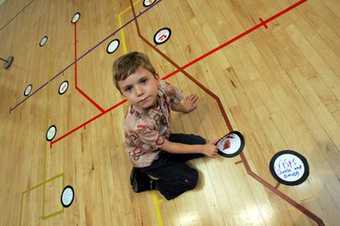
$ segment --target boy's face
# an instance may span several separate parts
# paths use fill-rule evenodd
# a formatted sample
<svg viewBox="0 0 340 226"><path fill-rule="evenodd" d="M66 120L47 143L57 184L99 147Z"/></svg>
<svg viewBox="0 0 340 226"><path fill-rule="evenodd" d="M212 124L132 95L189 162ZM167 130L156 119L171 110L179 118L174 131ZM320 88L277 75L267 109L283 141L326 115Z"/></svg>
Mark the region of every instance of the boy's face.
<svg viewBox="0 0 340 226"><path fill-rule="evenodd" d="M136 71L136 72L130 75L124 80L118 81L118 85L122 93L128 100L130 104L134 105L143 109L146 109L154 105L156 101L159 87L159 77L155 78L153 74L144 68L140 66Z"/></svg>

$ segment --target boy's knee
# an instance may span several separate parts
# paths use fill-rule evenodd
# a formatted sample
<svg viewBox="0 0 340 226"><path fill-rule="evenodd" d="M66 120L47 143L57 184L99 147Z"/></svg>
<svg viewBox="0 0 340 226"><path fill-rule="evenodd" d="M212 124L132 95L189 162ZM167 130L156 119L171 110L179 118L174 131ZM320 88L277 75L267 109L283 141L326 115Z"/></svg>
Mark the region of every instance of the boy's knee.
<svg viewBox="0 0 340 226"><path fill-rule="evenodd" d="M175 198L181 194L187 191L191 190L195 188L198 182L198 171L192 168L187 167L180 177L177 175L175 180L164 181L160 181L161 183L159 189L159 190L164 197L168 200Z"/></svg>
<svg viewBox="0 0 340 226"><path fill-rule="evenodd" d="M189 191L189 189L194 189L196 186L198 182L198 171L194 169L192 169L192 171L186 176L184 180L187 185Z"/></svg>
<svg viewBox="0 0 340 226"><path fill-rule="evenodd" d="M206 144L207 143L205 139L202 137L198 135L192 134L191 135L193 139L194 137L195 144Z"/></svg>

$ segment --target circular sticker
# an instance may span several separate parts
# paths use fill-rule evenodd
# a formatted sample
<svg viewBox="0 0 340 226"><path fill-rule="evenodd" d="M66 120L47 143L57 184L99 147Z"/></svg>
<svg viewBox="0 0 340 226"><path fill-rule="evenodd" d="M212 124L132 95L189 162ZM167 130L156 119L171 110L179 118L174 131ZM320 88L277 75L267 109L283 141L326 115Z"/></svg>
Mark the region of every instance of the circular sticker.
<svg viewBox="0 0 340 226"><path fill-rule="evenodd" d="M58 93L61 95L63 95L67 91L69 86L69 82L65 80L65 81L62 82L59 87Z"/></svg>
<svg viewBox="0 0 340 226"><path fill-rule="evenodd" d="M165 27L160 29L155 33L154 38L154 40L155 44L159 45L165 43L170 37L171 36L171 32L170 28Z"/></svg>
<svg viewBox="0 0 340 226"><path fill-rule="evenodd" d="M48 40L48 38L46 35L42 37L39 43L40 48L41 47L45 46Z"/></svg>
<svg viewBox="0 0 340 226"><path fill-rule="evenodd" d="M232 131L220 139L216 144L218 151L219 154L225 157L233 157L241 153L244 148L245 144L244 138L242 134L238 131Z"/></svg>
<svg viewBox="0 0 340 226"><path fill-rule="evenodd" d="M152 5L155 1L156 0L144 0L143 3L144 7L148 7Z"/></svg>
<svg viewBox="0 0 340 226"><path fill-rule="evenodd" d="M275 154L272 158L270 162L270 169L271 173L275 179L279 182L283 184L292 186L301 184L308 178L309 174L309 166L307 161L305 157L298 153L294 151L290 150L284 150Z"/></svg>
<svg viewBox="0 0 340 226"><path fill-rule="evenodd" d="M113 40L108 44L107 49L107 53L111 54L115 52L118 48L120 44L120 43L119 39L115 39Z"/></svg>
<svg viewBox="0 0 340 226"><path fill-rule="evenodd" d="M25 88L24 92L24 96L29 96L31 94L32 90L32 84L30 84Z"/></svg>
<svg viewBox="0 0 340 226"><path fill-rule="evenodd" d="M51 141L55 138L57 131L57 129L55 125L53 125L49 127L46 134L46 139L47 141Z"/></svg>
<svg viewBox="0 0 340 226"><path fill-rule="evenodd" d="M61 203L65 209L66 208L69 207L72 203L74 199L74 188L73 190L72 186L68 185L63 189L61 196Z"/></svg>
<svg viewBox="0 0 340 226"><path fill-rule="evenodd" d="M75 23L79 21L80 17L80 13L78 11L77 14L76 12L72 18L71 23Z"/></svg>

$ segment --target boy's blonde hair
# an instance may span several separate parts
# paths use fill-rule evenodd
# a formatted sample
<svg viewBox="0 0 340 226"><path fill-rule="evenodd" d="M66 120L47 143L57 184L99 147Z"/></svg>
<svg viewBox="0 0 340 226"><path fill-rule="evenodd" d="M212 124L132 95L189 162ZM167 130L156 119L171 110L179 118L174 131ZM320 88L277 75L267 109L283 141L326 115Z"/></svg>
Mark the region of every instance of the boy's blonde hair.
<svg viewBox="0 0 340 226"><path fill-rule="evenodd" d="M156 79L158 76L154 68L149 59L145 54L138 52L131 52L119 57L119 58L114 61L113 66L113 80L114 84L118 90L122 93L118 85L118 81L120 81L124 80L130 75L136 72L136 71L139 67L143 67L144 68L153 74Z"/></svg>

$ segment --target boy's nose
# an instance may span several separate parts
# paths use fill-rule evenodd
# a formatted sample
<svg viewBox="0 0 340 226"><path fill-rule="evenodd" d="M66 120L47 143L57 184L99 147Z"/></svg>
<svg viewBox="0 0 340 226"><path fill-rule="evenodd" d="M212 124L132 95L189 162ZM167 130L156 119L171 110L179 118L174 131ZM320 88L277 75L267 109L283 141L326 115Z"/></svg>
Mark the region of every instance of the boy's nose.
<svg viewBox="0 0 340 226"><path fill-rule="evenodd" d="M136 91L136 95L139 96L143 95L144 92L142 87L138 86L136 86L135 91Z"/></svg>

